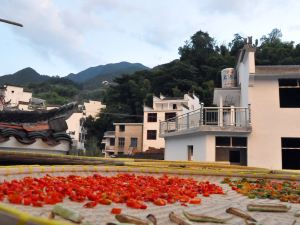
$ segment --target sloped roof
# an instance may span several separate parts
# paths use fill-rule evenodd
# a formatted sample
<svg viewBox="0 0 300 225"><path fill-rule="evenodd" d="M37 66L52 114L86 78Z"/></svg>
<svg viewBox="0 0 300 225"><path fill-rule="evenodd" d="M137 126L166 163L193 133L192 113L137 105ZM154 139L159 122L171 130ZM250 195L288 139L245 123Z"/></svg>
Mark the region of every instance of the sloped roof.
<svg viewBox="0 0 300 225"><path fill-rule="evenodd" d="M33 123L51 120L52 119L60 117L64 118L65 120L70 117L70 116L77 107L77 103L73 102L62 106L58 108L56 108L49 110L28 111L16 110L6 110L0 111L0 122L11 123L21 124L22 123Z"/></svg>

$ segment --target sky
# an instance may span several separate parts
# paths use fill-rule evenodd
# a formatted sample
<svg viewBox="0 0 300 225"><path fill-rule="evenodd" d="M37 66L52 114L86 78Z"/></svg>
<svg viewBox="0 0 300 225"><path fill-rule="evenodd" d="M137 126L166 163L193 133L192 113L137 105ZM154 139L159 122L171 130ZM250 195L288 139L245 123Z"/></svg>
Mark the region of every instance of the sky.
<svg viewBox="0 0 300 225"><path fill-rule="evenodd" d="M233 39L233 35L238 33L245 37L252 36L259 39L262 35L270 33L273 28L278 28L283 32L283 41L291 41L300 42L300 21L299 17L300 1L295 0L161 0L0 0L0 18L12 20L24 24L22 28L0 22L0 75L10 74L26 67L31 67L41 74L65 76L71 73L77 73L89 67L122 61L137 62L150 67L169 62L179 57L178 48L195 33L200 30L207 32L220 44L227 44Z"/></svg>

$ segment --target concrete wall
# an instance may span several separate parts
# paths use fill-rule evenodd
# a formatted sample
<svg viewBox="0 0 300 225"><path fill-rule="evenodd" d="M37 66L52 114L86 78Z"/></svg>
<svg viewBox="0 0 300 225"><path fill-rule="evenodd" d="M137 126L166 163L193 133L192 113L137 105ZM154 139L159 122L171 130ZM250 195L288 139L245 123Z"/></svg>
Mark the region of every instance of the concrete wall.
<svg viewBox="0 0 300 225"><path fill-rule="evenodd" d="M32 93L28 92L24 92L24 89L21 87L9 86L9 84L6 88L5 95L5 101L10 101L11 105L14 106L18 105L19 101L28 102L29 102L30 98L32 97Z"/></svg>
<svg viewBox="0 0 300 225"><path fill-rule="evenodd" d="M118 138L125 138L124 150L124 154L131 154L133 150L140 151L142 151L143 141L142 136L143 138L143 124L137 124L123 123L122 125L125 125L125 130L124 132L120 132L119 126L121 125L119 123L115 124L115 152L116 154L119 149L119 145ZM137 138L137 148L130 147L131 142L131 138Z"/></svg>
<svg viewBox="0 0 300 225"><path fill-rule="evenodd" d="M251 104L252 126L252 132L248 138L248 166L259 166L274 169L282 169L281 144L281 137L300 137L300 108L280 108L279 89L278 79L269 80L264 80L256 78L253 87L249 87L249 100Z"/></svg>
<svg viewBox="0 0 300 225"><path fill-rule="evenodd" d="M86 116L89 117L87 116L97 117L101 109L106 108L106 105L104 105L99 101L95 101L89 100L89 102L84 102Z"/></svg>
<svg viewBox="0 0 300 225"><path fill-rule="evenodd" d="M215 137L212 135L205 135L195 134L193 135L183 135L171 137L166 138L165 159L166 160L188 160L188 145L192 145L193 147L193 161L215 161Z"/></svg>
<svg viewBox="0 0 300 225"><path fill-rule="evenodd" d="M158 148L165 148L165 142L164 138L160 138L159 135L159 126L160 126L159 122L161 121L165 121L165 113L170 113L175 112L177 116L181 114L182 112L183 111L176 110L156 111L152 110L154 111L144 111L144 120L143 139L143 151L145 151L149 149L149 147L160 149ZM147 130L156 130L157 132L157 136L156 140L147 140ZM148 113L157 113L157 122L148 122Z"/></svg>

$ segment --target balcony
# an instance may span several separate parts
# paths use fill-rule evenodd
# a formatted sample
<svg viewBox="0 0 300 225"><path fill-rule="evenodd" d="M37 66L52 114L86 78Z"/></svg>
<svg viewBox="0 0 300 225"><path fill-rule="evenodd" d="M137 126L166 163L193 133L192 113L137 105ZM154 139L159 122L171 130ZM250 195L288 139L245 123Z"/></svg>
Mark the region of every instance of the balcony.
<svg viewBox="0 0 300 225"><path fill-rule="evenodd" d="M104 138L109 137L115 137L115 131L107 131L105 132L104 133L104 137L103 135Z"/></svg>
<svg viewBox="0 0 300 225"><path fill-rule="evenodd" d="M219 132L242 133L251 133L251 119L250 108L240 107L204 107L199 109L177 117L164 121L160 122L160 136L163 137L178 135L183 134L188 134L198 132Z"/></svg>

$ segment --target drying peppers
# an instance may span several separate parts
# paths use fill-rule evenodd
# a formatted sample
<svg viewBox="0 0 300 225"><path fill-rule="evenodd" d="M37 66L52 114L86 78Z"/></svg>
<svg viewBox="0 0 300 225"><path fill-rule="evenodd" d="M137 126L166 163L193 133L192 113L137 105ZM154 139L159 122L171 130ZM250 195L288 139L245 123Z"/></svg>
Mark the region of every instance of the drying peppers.
<svg viewBox="0 0 300 225"><path fill-rule="evenodd" d="M158 206L163 206L177 202L184 204L200 204L201 200L198 195L208 196L211 194L223 194L222 188L207 181L203 182L199 182L191 178L170 177L166 175L160 177L146 176L137 176L133 174L120 174L113 176L102 176L96 173L95 175L84 177L72 175L66 177L58 176L53 176L47 175L41 178L26 177L19 180L6 181L0 184L0 201L6 199L11 203L16 204L31 205L37 207L41 207L45 204L54 204L65 201L63 200L68 197L71 201L85 203L83 206L87 208L93 208L99 204L104 205L109 205L113 203L123 203L132 208L139 209L147 209L146 203L151 202ZM111 212L117 214L118 210Z"/></svg>
<svg viewBox="0 0 300 225"><path fill-rule="evenodd" d="M278 199L283 202L300 203L300 185L295 182L291 182L287 181L281 182L274 181L263 179L245 179L247 178L233 180L229 178L225 178L222 183L226 183L231 186L231 189L239 193L247 196L252 199L255 198L265 199L263 198L272 199Z"/></svg>

